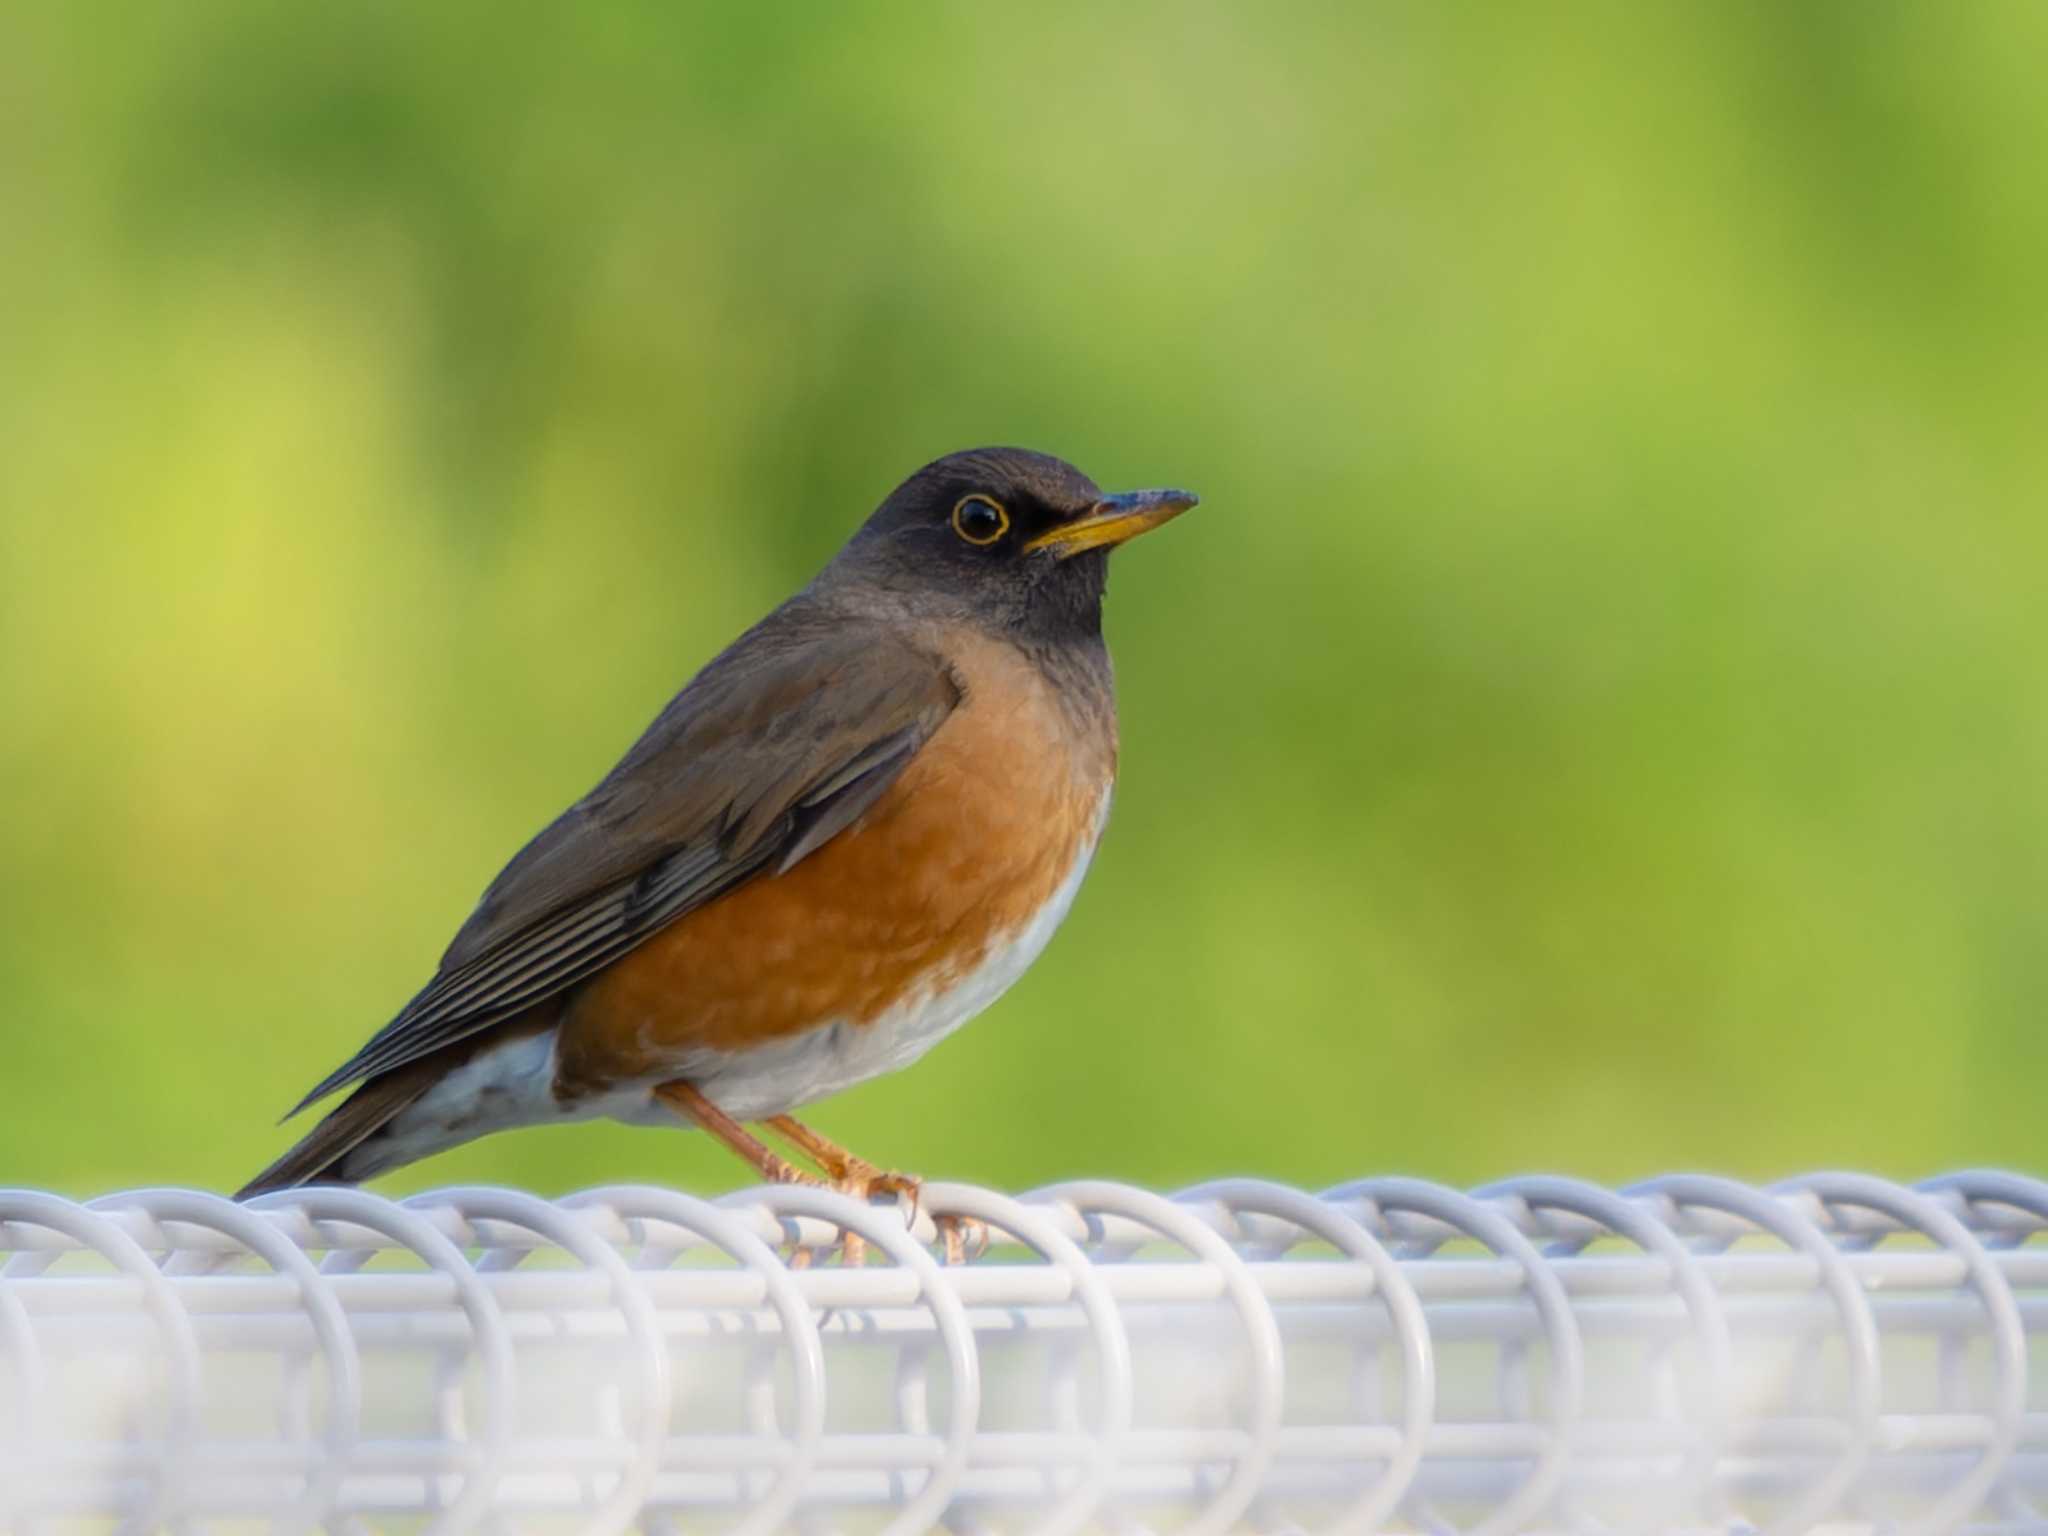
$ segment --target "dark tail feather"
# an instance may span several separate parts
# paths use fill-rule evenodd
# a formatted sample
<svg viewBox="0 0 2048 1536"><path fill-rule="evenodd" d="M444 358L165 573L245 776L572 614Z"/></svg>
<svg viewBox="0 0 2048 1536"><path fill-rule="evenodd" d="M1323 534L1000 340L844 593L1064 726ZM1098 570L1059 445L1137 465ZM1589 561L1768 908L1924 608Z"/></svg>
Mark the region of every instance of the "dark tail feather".
<svg viewBox="0 0 2048 1536"><path fill-rule="evenodd" d="M410 1069L402 1069L365 1083L315 1125L308 1134L242 1188L234 1198L241 1201L269 1192L316 1182L339 1183L355 1182L343 1169L346 1158L423 1095L436 1079L435 1072L418 1070L427 1063L413 1063Z"/></svg>

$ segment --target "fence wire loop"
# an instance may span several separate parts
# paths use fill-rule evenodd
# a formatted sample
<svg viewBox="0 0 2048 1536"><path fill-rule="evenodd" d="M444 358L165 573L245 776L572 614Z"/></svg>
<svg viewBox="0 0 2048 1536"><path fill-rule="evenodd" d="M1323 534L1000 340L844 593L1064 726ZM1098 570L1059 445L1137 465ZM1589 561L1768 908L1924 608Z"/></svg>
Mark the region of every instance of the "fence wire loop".
<svg viewBox="0 0 2048 1536"><path fill-rule="evenodd" d="M1371 1533L1394 1513L1408 1493L1420 1468L1435 1407L1435 1382L1427 1319L1413 1288L1382 1242L1338 1205L1277 1184L1243 1179L1218 1181L1186 1191L1179 1198L1185 1202L1213 1202L1261 1259L1281 1259L1305 1242L1321 1241L1369 1269L1377 1298L1387 1311L1402 1361L1402 1405L1399 1446L1386 1460L1385 1471L1323 1528L1329 1533ZM1256 1238L1247 1217L1264 1217L1292 1232ZM1360 1370L1354 1378L1361 1388L1369 1373ZM1356 1387L1352 1397L1354 1407L1362 1407Z"/></svg>
<svg viewBox="0 0 2048 1536"><path fill-rule="evenodd" d="M1086 1323L1085 1355L1093 1361L1097 1382L1093 1423L1082 1412L1084 1347L1081 1333L1048 1349L1044 1399L1053 1430L1087 1447L1087 1459L1078 1478L1055 1464L1045 1468L1048 1505L1037 1523L1027 1528L1036 1536L1062 1536L1083 1527L1105 1499L1132 1423L1134 1389L1129 1344L1114 1298L1081 1247L1040 1210L1015 1198L967 1185L930 1182L922 1191L921 1206L931 1218L962 1217L986 1223L993 1241L1007 1239L1034 1252L1066 1281L1069 1298L1081 1308ZM979 1523L971 1509L962 1518Z"/></svg>
<svg viewBox="0 0 2048 1536"><path fill-rule="evenodd" d="M2026 1403L2028 1353L2025 1332L2011 1288L1985 1246L1958 1218L1926 1194L1861 1174L1817 1173L1775 1185L1775 1192L1810 1195L1818 1201L1822 1219L1833 1227L1843 1209L1863 1208L1893 1220L1905 1231L1923 1234L1963 1262L1970 1287L1977 1292L1989 1325L1990 1360L1995 1380L1991 1408L1992 1424L1977 1465L1919 1518L1900 1527L1902 1532L1933 1533L1944 1531L1979 1506L2016 1446ZM1875 1239L1847 1239L1843 1244L1867 1251Z"/></svg>
<svg viewBox="0 0 2048 1536"><path fill-rule="evenodd" d="M1697 1260L1679 1237L1626 1199L1589 1183L1551 1176L1529 1176L1502 1181L1474 1192L1479 1200L1512 1200L1532 1226L1552 1211L1582 1218L1590 1225L1585 1230L1553 1238L1543 1251L1550 1258L1574 1256L1609 1232L1669 1266L1672 1286L1685 1308L1702 1384L1697 1392L1676 1389L1673 1341L1657 1341L1655 1362L1645 1361L1646 1373L1665 1386L1663 1415L1684 1421L1686 1402L1693 1410L1681 1472L1656 1494L1650 1507L1633 1510L1633 1517L1641 1523L1675 1521L1710 1489L1716 1466L1725 1449L1731 1351L1727 1321L1719 1298Z"/></svg>
<svg viewBox="0 0 2048 1536"><path fill-rule="evenodd" d="M943 1516L965 1472L980 1408L979 1361L974 1337L956 1290L946 1283L932 1254L910 1238L899 1215L829 1190L784 1184L741 1193L729 1199L760 1207L776 1218L809 1216L865 1240L916 1281L916 1296L932 1317L949 1371L950 1407L939 1456L913 1494L907 1480L898 1484L900 1508L884 1528L885 1536L906 1536L933 1527ZM935 1433L929 1417L928 1362L933 1343L928 1335L909 1339L898 1356L894 1396L898 1432L925 1441Z"/></svg>
<svg viewBox="0 0 2048 1536"><path fill-rule="evenodd" d="M312 1353L292 1357L276 1422L281 1438L295 1439L313 1455L312 1471L298 1499L280 1515L280 1523L290 1529L313 1528L325 1518L348 1472L360 1433L361 1379L359 1356L346 1314L305 1251L258 1213L214 1194L178 1189L149 1189L122 1193L91 1202L92 1210L143 1214L156 1229L149 1247L161 1253L160 1267L169 1272L180 1257L204 1261L191 1266L203 1274L216 1271L231 1255L226 1252L207 1253L183 1246L165 1223L180 1222L192 1229L185 1242L200 1234L214 1233L294 1282L297 1300L310 1321L327 1377L326 1430L316 1435L305 1400L311 1389Z"/></svg>
<svg viewBox="0 0 2048 1536"><path fill-rule="evenodd" d="M1109 1262L1127 1262L1146 1246L1145 1237L1177 1245L1217 1272L1243 1332L1249 1376L1242 1434L1228 1474L1219 1482L1211 1480L1203 1469L1199 1480L1209 1488L1209 1496L1181 1528L1185 1536L1206 1536L1231 1530L1260 1493L1282 1409L1284 1367L1280 1334L1271 1309L1238 1253L1194 1213L1164 1196L1105 1181L1074 1181L1039 1190L1026 1198L1047 1203L1078 1217L1085 1231L1105 1234L1102 1241ZM1103 1218L1116 1218L1131 1235L1119 1243L1107 1238Z"/></svg>
<svg viewBox="0 0 2048 1536"><path fill-rule="evenodd" d="M1361 1180L1317 1195L1255 1179L1220 1180L1169 1196L1106 1181L1073 1181L1016 1197L964 1184L928 1183L915 1214L818 1189L775 1187L712 1199L622 1185L551 1201L505 1189L453 1188L396 1202L359 1190L310 1188L237 1205L200 1191L141 1189L82 1204L31 1190L0 1190L0 1529L520 1532L524 1530L962 1533L1458 1533L1862 1530L2048 1536L2048 1380L2032 1351L2048 1301L2048 1182L1973 1169L1910 1187L1850 1172L1810 1174L1763 1189L1703 1175L1672 1175L1618 1191L1548 1175L1508 1179L1469 1193L1405 1177ZM937 1221L983 1222L994 1240L971 1264L942 1264ZM842 1235L858 1235L874 1262L846 1263Z"/></svg>
<svg viewBox="0 0 2048 1536"><path fill-rule="evenodd" d="M1560 1279L1526 1236L1500 1212L1461 1192L1412 1178L1382 1178L1357 1181L1326 1192L1325 1199L1354 1200L1392 1228L1403 1214L1430 1219L1441 1226L1434 1234L1424 1228L1409 1238L1409 1246L1424 1258L1458 1237L1472 1239L1519 1267L1523 1285L1539 1316L1548 1358L1549 1407L1539 1448L1527 1476L1515 1491L1472 1530L1472 1536L1509 1536L1548 1511L1563 1480L1584 1398L1584 1364L1582 1339ZM1526 1385L1531 1339L1519 1337L1502 1348L1498 1366L1499 1396L1507 1417L1533 1418ZM1449 1530L1440 1516L1427 1516Z"/></svg>
<svg viewBox="0 0 2048 1536"><path fill-rule="evenodd" d="M440 1415L443 1438L432 1471L453 1470L459 1477L456 1496L450 1501L444 1477L431 1475L422 1479L417 1510L435 1515L426 1529L434 1536L477 1529L491 1515L494 1495L506 1463L517 1396L510 1339L496 1300L454 1242L413 1209L356 1189L313 1188L261 1196L247 1205L250 1210L282 1213L288 1235L308 1250L327 1250L319 1272L328 1277L356 1274L374 1257L387 1253L404 1253L450 1284L465 1327L460 1333L443 1335L430 1360L438 1381L446 1377L450 1360L457 1361L456 1380L473 1364L480 1376L483 1411L481 1432L470 1433L466 1415Z"/></svg>
<svg viewBox="0 0 2048 1536"><path fill-rule="evenodd" d="M789 1454L765 1491L731 1528L735 1536L762 1536L780 1529L803 1492L818 1455L825 1428L826 1378L824 1351L815 1313L766 1242L731 1213L704 1199L657 1187L619 1185L568 1196L563 1207L582 1215L600 1215L620 1223L622 1240L637 1247L637 1272L662 1271L701 1246L714 1247L759 1281L762 1298L773 1313L781 1347L756 1349L750 1358L749 1429L756 1436L787 1445ZM776 1405L773 1363L785 1353L790 1361L793 1405L785 1433Z"/></svg>
<svg viewBox="0 0 2048 1536"><path fill-rule="evenodd" d="M1757 1233L1769 1234L1815 1264L1822 1286L1837 1309L1847 1366L1849 1400L1843 1413L1832 1421L1846 1432L1838 1459L1788 1509L1764 1528L1774 1536L1804 1532L1842 1507L1871 1456L1878 1426L1881 1368L1877 1327L1865 1294L1841 1252L1830 1243L1818 1225L1790 1204L1726 1179L1695 1175L1675 1175L1638 1185L1627 1193L1653 1196L1667 1203L1675 1221L1691 1210L1723 1213ZM1725 1251L1742 1238L1743 1228L1721 1228L1700 1240L1708 1251ZM1819 1374L1809 1369L1790 1386L1801 1387Z"/></svg>

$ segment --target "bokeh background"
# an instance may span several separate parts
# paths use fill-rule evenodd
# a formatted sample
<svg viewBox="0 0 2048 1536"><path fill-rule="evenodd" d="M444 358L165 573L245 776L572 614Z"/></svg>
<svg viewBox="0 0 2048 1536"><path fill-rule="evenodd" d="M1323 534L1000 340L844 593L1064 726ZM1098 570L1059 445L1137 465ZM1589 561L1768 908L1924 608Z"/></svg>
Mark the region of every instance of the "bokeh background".
<svg viewBox="0 0 2048 1536"><path fill-rule="evenodd" d="M274 1116L405 1000L501 860L607 767L695 666L809 575L904 472L954 447L1012 441L1070 456L1107 485L1190 484L1203 509L1118 560L1108 620L1123 687L1125 766L1113 828L1067 930L1020 989L919 1067L823 1105L820 1126L899 1166L1019 1185L1085 1171L1167 1182L1239 1170L1310 1182L1387 1169L1462 1181L1534 1167L1615 1179L1680 1165L1762 1176L1831 1163L1909 1175L1980 1160L2048 1168L2048 687L2048 176L2048 8L2034 3L714 8L192 4L10 8L0 59L0 1180L82 1192L140 1181L232 1186L285 1144ZM735 1184L739 1168L701 1138L592 1125L495 1138L389 1180Z"/></svg>

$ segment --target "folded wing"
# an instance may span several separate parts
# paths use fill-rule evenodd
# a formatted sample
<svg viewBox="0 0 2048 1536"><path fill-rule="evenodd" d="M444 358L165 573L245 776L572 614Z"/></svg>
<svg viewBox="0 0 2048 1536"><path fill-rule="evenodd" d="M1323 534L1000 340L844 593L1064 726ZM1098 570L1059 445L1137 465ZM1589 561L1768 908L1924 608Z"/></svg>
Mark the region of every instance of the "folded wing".
<svg viewBox="0 0 2048 1536"><path fill-rule="evenodd" d="M862 626L791 626L780 632L756 631L746 651L721 657L676 698L607 778L530 842L497 877L450 946L435 977L354 1056L314 1088L292 1113L333 1092L383 1074L519 1014L595 973L671 922L743 882L784 872L859 818L939 727L961 697L942 661L883 631Z"/></svg>

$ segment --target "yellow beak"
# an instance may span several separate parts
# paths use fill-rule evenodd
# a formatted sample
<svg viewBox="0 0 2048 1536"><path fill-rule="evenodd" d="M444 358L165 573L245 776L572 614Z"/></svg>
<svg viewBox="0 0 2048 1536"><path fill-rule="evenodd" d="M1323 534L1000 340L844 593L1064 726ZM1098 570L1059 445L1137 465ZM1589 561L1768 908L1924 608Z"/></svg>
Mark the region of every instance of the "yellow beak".
<svg viewBox="0 0 2048 1536"><path fill-rule="evenodd" d="M1185 490L1145 490L1103 498L1082 516L1029 540L1023 548L1028 552L1046 550L1063 559L1095 548L1117 545L1165 523L1197 504L1199 498Z"/></svg>

